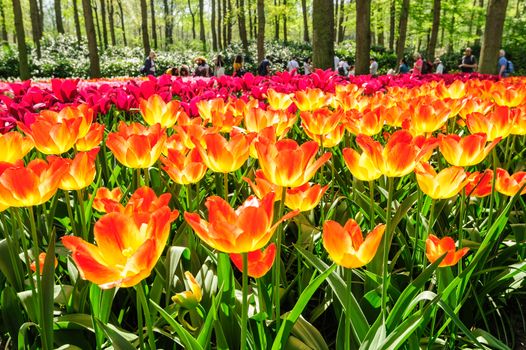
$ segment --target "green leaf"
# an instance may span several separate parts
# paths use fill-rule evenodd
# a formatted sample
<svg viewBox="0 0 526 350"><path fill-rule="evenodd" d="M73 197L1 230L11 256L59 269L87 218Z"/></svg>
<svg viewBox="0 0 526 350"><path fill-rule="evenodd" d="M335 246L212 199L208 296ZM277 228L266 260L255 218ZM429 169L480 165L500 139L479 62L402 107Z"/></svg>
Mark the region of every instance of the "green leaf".
<svg viewBox="0 0 526 350"><path fill-rule="evenodd" d="M43 312L42 319L41 332L45 332L47 336L41 339L47 339L47 348L49 349L53 348L53 319L54 305L55 283L54 277L55 265L55 232L53 229L50 239L45 258L42 274L41 285L41 289L40 293Z"/></svg>
<svg viewBox="0 0 526 350"><path fill-rule="evenodd" d="M272 348L274 350L283 349L293 326L310 300L312 296L318 288L336 268L338 266L334 263L330 268L314 279L304 290L293 308L285 318L274 341Z"/></svg>
<svg viewBox="0 0 526 350"><path fill-rule="evenodd" d="M105 324L98 319L96 317L95 320L98 327L103 330L108 337L110 339L114 349L119 350L136 350L136 347L132 344L115 328L110 324Z"/></svg>
<svg viewBox="0 0 526 350"><path fill-rule="evenodd" d="M13 348L16 348L18 339L17 338L18 332L20 328L23 323L22 314L20 311L20 307L19 300L17 296L16 292L12 286L7 286L2 290L1 297L1 313L3 322L2 326L6 328L10 336L13 343Z"/></svg>
<svg viewBox="0 0 526 350"><path fill-rule="evenodd" d="M23 290L23 286L17 281L15 273L15 269L20 268L21 270L21 266L13 266L13 263L10 257L10 250L6 239L2 239L0 242L0 269L1 273L5 276L11 285L15 287L17 291ZM18 259L18 254L15 254L15 259ZM15 264L21 265L19 260Z"/></svg>
<svg viewBox="0 0 526 350"><path fill-rule="evenodd" d="M217 318L217 313L221 298L222 294L222 290L220 290L216 296L213 296L212 306L208 312L207 316L198 336L197 340L200 345L204 348L206 348L207 344L210 344L211 332L212 334L214 320Z"/></svg>

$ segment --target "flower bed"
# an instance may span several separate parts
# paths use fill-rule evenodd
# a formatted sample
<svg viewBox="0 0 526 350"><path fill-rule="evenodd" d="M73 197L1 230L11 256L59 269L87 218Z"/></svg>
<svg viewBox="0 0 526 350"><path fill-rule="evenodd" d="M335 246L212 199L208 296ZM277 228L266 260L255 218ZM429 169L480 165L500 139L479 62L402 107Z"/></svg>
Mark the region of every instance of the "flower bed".
<svg viewBox="0 0 526 350"><path fill-rule="evenodd" d="M15 315L0 325L2 337L19 347L55 348L69 344L79 347L166 348L180 346L191 349L214 348L374 348L435 345L449 347L513 346L507 310L521 292L525 266L525 190L526 78L498 80L491 76L445 75L358 77L349 80L322 70L307 77L284 73L265 79L247 74L243 78L177 79L167 76L117 81L56 80L2 85L2 125L0 165L0 256L2 315Z"/></svg>

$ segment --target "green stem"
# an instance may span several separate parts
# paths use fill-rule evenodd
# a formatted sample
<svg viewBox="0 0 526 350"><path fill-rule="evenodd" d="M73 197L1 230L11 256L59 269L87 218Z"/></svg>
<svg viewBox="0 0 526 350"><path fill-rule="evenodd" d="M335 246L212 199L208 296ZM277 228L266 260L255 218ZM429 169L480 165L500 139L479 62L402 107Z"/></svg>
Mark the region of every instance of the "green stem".
<svg viewBox="0 0 526 350"><path fill-rule="evenodd" d="M17 292L23 291L23 276L21 263L18 254L19 250L19 246L18 241L13 239L13 237L9 234L5 234L4 236L6 240L8 250L12 266L13 264L15 275L15 288ZM12 220L11 230L7 228L5 219L3 213L0 213L0 219L2 231L5 233L10 232L15 232L14 224L14 220ZM16 239L16 234L14 238Z"/></svg>
<svg viewBox="0 0 526 350"><path fill-rule="evenodd" d="M351 348L351 304L352 284L352 269L347 269L345 270L347 277L347 291L348 289L347 304L345 310L345 330L344 334L345 338L344 347L345 350L350 350Z"/></svg>
<svg viewBox="0 0 526 350"><path fill-rule="evenodd" d="M384 235L383 240L383 255L382 278L382 316L385 323L387 317L388 277L388 268L389 250L389 246L391 242L391 216L392 200L394 184L394 178L389 177L387 178L388 184L388 193L386 213L386 226Z"/></svg>
<svg viewBox="0 0 526 350"><path fill-rule="evenodd" d="M223 176L223 184L224 198L228 203L228 173L224 173Z"/></svg>
<svg viewBox="0 0 526 350"><path fill-rule="evenodd" d="M146 168L144 170L144 180L145 186L149 186L150 181L149 170L150 169Z"/></svg>
<svg viewBox="0 0 526 350"><path fill-rule="evenodd" d="M70 223L74 236L79 237L79 236L75 220L70 203L70 196L69 191L63 191L65 202L66 207L69 219L70 219Z"/></svg>
<svg viewBox="0 0 526 350"><path fill-rule="evenodd" d="M141 169L139 168L137 168L135 172L133 173L135 173L136 181L136 186L135 188L137 189L141 187Z"/></svg>
<svg viewBox="0 0 526 350"><path fill-rule="evenodd" d="M492 189L490 197L490 205L488 219L488 223L487 227L488 229L492 226L493 218L493 211L495 203L495 196L498 194L495 192L495 188L497 173L497 157L496 150L495 147L492 151L493 169Z"/></svg>
<svg viewBox="0 0 526 350"><path fill-rule="evenodd" d="M186 196L186 202L187 208L186 210L190 212L191 210L191 200L190 196L191 190L191 186L192 185L188 184L186 186L185 184Z"/></svg>
<svg viewBox="0 0 526 350"><path fill-rule="evenodd" d="M138 298L143 310L146 323L147 330L148 336L148 343L151 350L156 349L154 336L153 331L153 327L152 320L150 316L149 306L144 292L144 286L142 281L136 288ZM139 330L140 334L142 331L140 328Z"/></svg>
<svg viewBox="0 0 526 350"><path fill-rule="evenodd" d="M87 223L86 221L84 203L83 196L83 192L82 190L78 190L76 191L78 204L80 208L80 215L79 213L81 224L81 229L82 233L81 234L83 239L87 241L89 241L89 236L90 230L88 226L87 228Z"/></svg>
<svg viewBox="0 0 526 350"><path fill-rule="evenodd" d="M246 347L247 329L248 317L248 253L242 253L243 264L242 273L242 311L241 332L241 336L240 340L241 350L244 350Z"/></svg>
<svg viewBox="0 0 526 350"><path fill-rule="evenodd" d="M280 309L280 284L281 280L280 276L281 258L281 245L283 230L283 226L279 225L276 236L276 259L274 271L274 290L275 310L276 326L276 330L279 330L281 321L280 316L281 316ZM284 204L286 195L286 188L282 187L282 193L278 213L276 220L278 220L282 217L284 208Z"/></svg>
<svg viewBox="0 0 526 350"><path fill-rule="evenodd" d="M465 212L465 208L466 194L465 187L461 192L460 214L459 213L458 239L459 249L462 249L463 245L463 238L464 236L463 227ZM462 259L460 259L458 263L458 273L460 274L462 271Z"/></svg>
<svg viewBox="0 0 526 350"><path fill-rule="evenodd" d="M266 294L265 285L259 278L256 281L258 292L258 298L259 308L258 312L261 313L266 312L267 309L263 294L265 292ZM267 327L264 319L263 321L259 321L262 327L258 327L260 334L261 348L266 350L267 346L266 341L267 338L264 331L260 331L263 329L266 329Z"/></svg>
<svg viewBox="0 0 526 350"><path fill-rule="evenodd" d="M430 210L430 217L429 221L428 228L429 233L432 233L433 231L435 217L434 216L436 201L435 199L432 199ZM423 235L426 236L423 238L427 239L427 234Z"/></svg>
<svg viewBox="0 0 526 350"><path fill-rule="evenodd" d="M370 210L370 218L369 216L370 222L370 229L373 230L375 226L374 213L374 207L375 203L374 196L374 181L369 181L369 188Z"/></svg>

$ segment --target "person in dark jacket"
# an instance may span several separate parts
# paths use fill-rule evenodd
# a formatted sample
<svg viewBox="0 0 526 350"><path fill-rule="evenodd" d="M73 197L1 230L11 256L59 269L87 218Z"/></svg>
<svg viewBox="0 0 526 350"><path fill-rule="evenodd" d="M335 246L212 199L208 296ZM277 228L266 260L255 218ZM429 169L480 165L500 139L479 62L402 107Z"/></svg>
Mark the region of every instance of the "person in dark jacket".
<svg viewBox="0 0 526 350"><path fill-rule="evenodd" d="M147 58L146 58L142 71L143 74L148 75L155 75L155 61L156 55L154 51L151 51Z"/></svg>

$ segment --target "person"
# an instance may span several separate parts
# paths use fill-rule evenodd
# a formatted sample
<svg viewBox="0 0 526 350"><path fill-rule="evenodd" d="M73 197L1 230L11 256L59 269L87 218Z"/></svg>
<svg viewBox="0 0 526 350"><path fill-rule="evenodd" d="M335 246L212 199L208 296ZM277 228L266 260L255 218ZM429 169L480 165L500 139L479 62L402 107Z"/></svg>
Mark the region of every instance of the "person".
<svg viewBox="0 0 526 350"><path fill-rule="evenodd" d="M235 57L233 65L233 76L240 77L244 75L245 73L245 71L243 67L243 56L239 54Z"/></svg>
<svg viewBox="0 0 526 350"><path fill-rule="evenodd" d="M399 69L399 74L404 74L409 73L409 68L407 62L405 58L402 58L400 62Z"/></svg>
<svg viewBox="0 0 526 350"><path fill-rule="evenodd" d="M354 76L355 76L355 66L353 65L351 65L349 69L348 77L349 75L349 77Z"/></svg>
<svg viewBox="0 0 526 350"><path fill-rule="evenodd" d="M179 76L179 69L176 67L171 67L167 69L165 73L166 74L174 76Z"/></svg>
<svg viewBox="0 0 526 350"><path fill-rule="evenodd" d="M376 76L377 74L378 68L378 64L374 57L371 57L370 60L370 68L369 66L370 73L372 76Z"/></svg>
<svg viewBox="0 0 526 350"><path fill-rule="evenodd" d="M505 56L506 56L505 50L501 49L500 51L499 49L498 69L498 74L499 78L504 78L508 76L508 61Z"/></svg>
<svg viewBox="0 0 526 350"><path fill-rule="evenodd" d="M303 66L304 74L307 75L311 74L313 71L312 62L311 58L306 58L303 63Z"/></svg>
<svg viewBox="0 0 526 350"><path fill-rule="evenodd" d="M339 65L339 61L340 61L339 57L335 55L334 58L334 70L337 71Z"/></svg>
<svg viewBox="0 0 526 350"><path fill-rule="evenodd" d="M270 74L270 70L271 64L268 56L265 56L265 57L261 62L258 67L258 75L262 76L266 76Z"/></svg>
<svg viewBox="0 0 526 350"><path fill-rule="evenodd" d="M214 63L214 76L219 77L223 76L225 74L224 69L224 62L222 56L223 55L218 55L215 60Z"/></svg>
<svg viewBox="0 0 526 350"><path fill-rule="evenodd" d="M194 71L194 76L199 77L209 77L209 73L210 69L204 57L198 57L194 60L197 65Z"/></svg>
<svg viewBox="0 0 526 350"><path fill-rule="evenodd" d="M443 64L440 59L441 58L436 57L434 61L435 69L435 73L438 74L444 74L444 68L445 68Z"/></svg>
<svg viewBox="0 0 526 350"><path fill-rule="evenodd" d="M347 76L348 72L347 71L344 62L346 61L341 60L338 65L338 74L341 76Z"/></svg>
<svg viewBox="0 0 526 350"><path fill-rule="evenodd" d="M188 66L186 65L182 65L179 70L180 76L183 77L188 77L190 75L190 71Z"/></svg>
<svg viewBox="0 0 526 350"><path fill-rule="evenodd" d="M155 75L155 62L156 54L152 49L149 54L147 58L145 60L144 66L142 67L141 72L142 73L146 75Z"/></svg>
<svg viewBox="0 0 526 350"><path fill-rule="evenodd" d="M299 64L295 58L294 57L288 62L287 66L287 70L290 72L297 71L299 68Z"/></svg>
<svg viewBox="0 0 526 350"><path fill-rule="evenodd" d="M418 75L422 74L423 62L423 60L421 54L417 53L416 53L414 57L415 59L412 72L413 75Z"/></svg>
<svg viewBox="0 0 526 350"><path fill-rule="evenodd" d="M464 55L462 58L461 63L459 66L462 72L466 73L470 73L474 72L477 68L477 61L475 57L472 53L471 47L470 49L469 47L465 49Z"/></svg>

